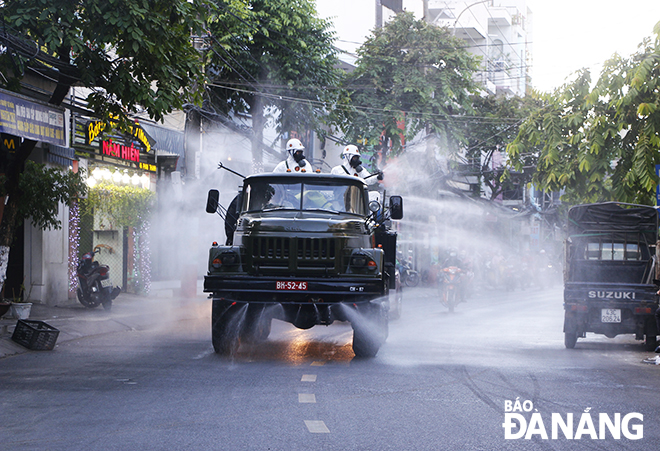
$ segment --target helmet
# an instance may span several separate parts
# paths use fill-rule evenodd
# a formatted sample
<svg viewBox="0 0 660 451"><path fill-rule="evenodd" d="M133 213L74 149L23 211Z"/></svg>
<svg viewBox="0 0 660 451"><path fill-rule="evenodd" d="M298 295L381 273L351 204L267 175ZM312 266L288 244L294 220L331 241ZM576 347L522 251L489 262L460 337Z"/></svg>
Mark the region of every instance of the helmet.
<svg viewBox="0 0 660 451"><path fill-rule="evenodd" d="M360 153L356 145L349 145L347 146L346 146L342 153L343 157L349 160L353 156L360 156Z"/></svg>
<svg viewBox="0 0 660 451"><path fill-rule="evenodd" d="M362 170L360 157L360 153L356 145L349 145L345 147L342 153L342 157L349 162L350 166L354 168L359 171Z"/></svg>
<svg viewBox="0 0 660 451"><path fill-rule="evenodd" d="M286 148L289 152L297 150L304 150L305 148L299 139L293 139L289 140L286 145Z"/></svg>
<svg viewBox="0 0 660 451"><path fill-rule="evenodd" d="M303 152L305 148L299 139L290 139L287 143L286 147L288 152L301 167L306 165L304 159L305 157Z"/></svg>

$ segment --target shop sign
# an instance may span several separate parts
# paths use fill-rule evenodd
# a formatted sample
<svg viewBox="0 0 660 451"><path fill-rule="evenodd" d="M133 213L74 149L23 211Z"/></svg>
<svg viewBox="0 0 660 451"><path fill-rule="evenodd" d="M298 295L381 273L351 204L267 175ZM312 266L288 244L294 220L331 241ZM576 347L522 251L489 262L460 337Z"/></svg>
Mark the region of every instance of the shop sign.
<svg viewBox="0 0 660 451"><path fill-rule="evenodd" d="M8 91L0 90L0 132L32 140L45 142L66 147L66 136L64 114L65 110L39 103L9 93Z"/></svg>
<svg viewBox="0 0 660 451"><path fill-rule="evenodd" d="M102 141L102 154L118 158L129 161L138 162L139 164L140 158L140 154L139 149L135 148L133 144L131 143L130 147L118 143L114 143L111 139Z"/></svg>
<svg viewBox="0 0 660 451"><path fill-rule="evenodd" d="M144 145L147 153L151 152L151 146L154 141L144 130L139 124L135 123L129 125L128 134L139 142ZM106 128L106 122L95 120L97 121L89 121L85 127L85 132L87 144L91 144Z"/></svg>
<svg viewBox="0 0 660 451"><path fill-rule="evenodd" d="M20 138L11 135L1 134L0 137L0 149L4 152L15 152L19 146L20 142Z"/></svg>

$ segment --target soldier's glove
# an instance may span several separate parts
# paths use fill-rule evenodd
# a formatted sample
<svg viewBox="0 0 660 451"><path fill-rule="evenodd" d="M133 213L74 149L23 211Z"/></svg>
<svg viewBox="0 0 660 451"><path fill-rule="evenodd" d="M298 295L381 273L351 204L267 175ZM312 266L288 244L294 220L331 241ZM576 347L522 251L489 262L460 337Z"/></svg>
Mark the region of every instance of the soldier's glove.
<svg viewBox="0 0 660 451"><path fill-rule="evenodd" d="M380 172L379 172L377 176L377 180L382 181L384 177L384 175L382 171Z"/></svg>

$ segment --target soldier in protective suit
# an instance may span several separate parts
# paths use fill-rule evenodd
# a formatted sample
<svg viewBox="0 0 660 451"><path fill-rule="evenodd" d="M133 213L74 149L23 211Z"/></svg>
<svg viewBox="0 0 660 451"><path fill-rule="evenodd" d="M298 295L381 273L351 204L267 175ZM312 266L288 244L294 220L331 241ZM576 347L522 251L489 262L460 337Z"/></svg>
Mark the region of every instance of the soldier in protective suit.
<svg viewBox="0 0 660 451"><path fill-rule="evenodd" d="M342 154L343 163L332 168L331 174L341 174L357 176L363 178L368 185L376 184L378 180L382 180L383 178L382 172L379 172L377 176L370 177L371 175L362 165L358 148L354 145L347 145L343 151Z"/></svg>
<svg viewBox="0 0 660 451"><path fill-rule="evenodd" d="M273 172L277 173L288 172L292 172L313 173L313 168L306 159L303 152L305 148L302 144L300 140L294 138L289 140L286 145L286 149L288 154L287 159L281 162L274 168Z"/></svg>

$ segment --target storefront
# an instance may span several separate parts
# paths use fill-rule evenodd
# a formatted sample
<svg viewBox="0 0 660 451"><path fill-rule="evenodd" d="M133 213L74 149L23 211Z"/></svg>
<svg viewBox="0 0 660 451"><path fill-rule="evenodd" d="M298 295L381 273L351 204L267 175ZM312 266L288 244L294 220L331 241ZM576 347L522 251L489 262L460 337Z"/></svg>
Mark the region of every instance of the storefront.
<svg viewBox="0 0 660 451"><path fill-rule="evenodd" d="M21 227L16 228L13 243L10 250L5 287L5 295L11 297L22 292L24 297L36 302L56 304L66 297L67 289L68 209L68 205L61 205L57 213L58 217L62 224L62 229L41 230L31 225L29 220ZM4 173L6 168L13 160L23 140L38 141L29 158L37 163L75 169L73 150L69 147L69 112L63 108L48 104L11 92L0 89L0 173ZM0 202L0 216L5 203Z"/></svg>
<svg viewBox="0 0 660 451"><path fill-rule="evenodd" d="M88 196L73 207L70 217L70 276L69 296L74 298L77 285L75 270L77 262L82 254L93 251L97 252L95 260L110 267L110 274L114 285L121 286L123 292L140 293L149 292L151 265L149 243L149 229L151 208L155 203L159 166L154 148L155 140L136 121L125 133L110 129L103 122L77 115L74 119L75 129L72 145L81 167L85 170L87 184L89 188Z"/></svg>

